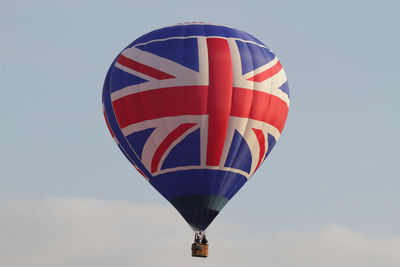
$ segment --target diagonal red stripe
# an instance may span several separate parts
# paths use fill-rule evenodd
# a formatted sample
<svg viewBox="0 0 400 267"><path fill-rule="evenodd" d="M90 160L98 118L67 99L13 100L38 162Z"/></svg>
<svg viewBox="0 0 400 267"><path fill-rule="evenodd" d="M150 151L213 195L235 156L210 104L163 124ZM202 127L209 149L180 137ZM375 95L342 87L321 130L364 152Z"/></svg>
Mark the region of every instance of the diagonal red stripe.
<svg viewBox="0 0 400 267"><path fill-rule="evenodd" d="M252 128L255 134L258 141L259 147L259 159L256 167L255 170L257 170L260 165L264 155L265 151L265 137L263 131L260 129L258 129Z"/></svg>
<svg viewBox="0 0 400 267"><path fill-rule="evenodd" d="M156 150L156 151L152 159L151 168L151 172L154 173L158 168L161 158L169 147L170 147L172 143L182 135L188 130L197 124L195 123L185 123L180 125L169 134L162 142Z"/></svg>
<svg viewBox="0 0 400 267"><path fill-rule="evenodd" d="M126 57L121 54L116 61L120 64L126 67L156 79L161 80L173 78L175 78L175 77L167 73L163 72L151 67L138 62Z"/></svg>
<svg viewBox="0 0 400 267"><path fill-rule="evenodd" d="M247 80L256 82L260 82L264 81L278 73L282 68L282 66L280 62L278 60L277 63L275 65L268 69L258 74L247 79Z"/></svg>

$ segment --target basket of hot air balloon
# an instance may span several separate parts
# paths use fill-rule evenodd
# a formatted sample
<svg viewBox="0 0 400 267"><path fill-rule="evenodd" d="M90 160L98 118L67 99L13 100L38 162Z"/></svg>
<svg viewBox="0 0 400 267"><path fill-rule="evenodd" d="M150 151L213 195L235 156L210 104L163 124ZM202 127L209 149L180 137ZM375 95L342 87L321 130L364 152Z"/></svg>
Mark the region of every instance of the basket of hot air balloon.
<svg viewBox="0 0 400 267"><path fill-rule="evenodd" d="M104 115L111 134L123 154L150 184L173 205L195 232L205 238L204 232L226 204L250 178L269 154L280 136L286 121L289 107L289 89L285 73L275 54L264 44L249 34L229 27L205 23L185 23L155 30L140 37L125 48L116 58L107 72L103 90L103 103ZM192 256L207 255L205 244L196 242L192 245L202 250L192 250Z"/></svg>

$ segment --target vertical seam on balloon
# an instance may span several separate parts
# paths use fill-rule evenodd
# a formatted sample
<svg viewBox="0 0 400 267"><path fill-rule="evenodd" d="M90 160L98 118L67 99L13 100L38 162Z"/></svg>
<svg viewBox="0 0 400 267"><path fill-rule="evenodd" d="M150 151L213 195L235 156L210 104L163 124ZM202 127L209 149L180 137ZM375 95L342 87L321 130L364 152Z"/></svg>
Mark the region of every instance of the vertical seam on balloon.
<svg viewBox="0 0 400 267"><path fill-rule="evenodd" d="M228 173L223 173L222 177L219 178L224 180L223 181L221 184L221 187L219 189L219 194L221 191L225 186L227 179L227 177ZM217 177L217 172L215 175L215 179L213 181L213 186L215 185ZM226 38L226 36L224 31L222 28L223 36L224 37ZM220 158L219 167L221 164L221 160ZM229 126L229 118L228 120L228 128ZM233 82L232 85L233 87ZM225 138L226 140L226 135ZM233 78L233 75L232 76Z"/></svg>
<svg viewBox="0 0 400 267"><path fill-rule="evenodd" d="M201 158L203 161L200 163L205 165L203 166L206 166L207 158L207 149L206 145L208 142L208 116L207 112L204 113L206 113L204 117L203 116L202 126L204 127L201 131L201 144L200 148ZM206 106L205 107L205 111L208 111L208 105L209 83L209 73L208 75L209 69L208 48L206 44L207 40L207 38L206 31L204 26L200 26L203 31L204 35L204 40L202 40L202 47L205 51L204 52L204 58L208 61L204 64L203 68L207 67L206 72L207 70L207 72L206 76L208 80L205 84L207 84L207 86L204 90L206 91L205 102ZM199 71L203 71L200 69L200 65L199 66ZM199 56L200 58L200 54L199 52ZM204 152L204 157L203 155ZM200 64L200 60L199 63Z"/></svg>
<svg viewBox="0 0 400 267"><path fill-rule="evenodd" d="M254 94L254 92L255 86L253 82L253 88L251 91L251 103L249 107L248 113L246 117L246 122L243 134L243 139L245 140L246 133L248 132L248 127L250 114L253 106ZM245 46L249 52L250 56L253 66L253 74L254 72L254 60L253 60L251 52L247 43L248 42L242 42L246 45ZM235 155L234 160L235 162L236 157L239 152L239 148L237 148ZM239 34L242 40L244 40L244 38L241 31L239 31ZM251 167L249 173L249 177L250 179L252 169ZM251 153L252 150L252 147L248 144ZM243 75L243 68L241 74L239 75ZM253 165L252 163L251 165ZM241 65L242 67L242 64Z"/></svg>
<svg viewBox="0 0 400 267"><path fill-rule="evenodd" d="M207 58L207 63L208 69L207 67L208 75L207 97L206 100L207 105L206 109L207 113L207 129L206 133L207 139L205 144L204 144L206 148L205 155L205 165L207 166L208 149L209 133L209 129L210 117L208 113L209 107L209 100L208 102L210 91L210 68L209 49L207 42L208 36L207 29L204 25L200 27L204 30L205 42L205 47L207 50L207 54L206 52ZM217 173L216 171L211 180L212 186L214 189L217 178ZM217 191L220 192L221 190L221 186Z"/></svg>
<svg viewBox="0 0 400 267"><path fill-rule="evenodd" d="M223 179L223 182L222 180L221 185L218 191L221 192L225 187L225 185L228 179L229 175L229 173L227 172L223 172L219 179ZM229 129L230 112L231 114L232 103L233 91L231 92L232 94L231 101L231 105L228 116L229 116L228 121L228 126L227 126ZM226 35L224 29L222 29L223 34L223 38L224 36L226 41L227 40ZM229 48L231 60L232 62L232 55L230 49L231 48ZM232 80L233 78L233 68L232 70ZM233 80L232 83L232 89L230 90L233 90ZM216 179L214 179L214 185L216 181ZM225 137L225 141L223 142L226 142L226 134ZM225 163L225 161L223 164L224 167ZM232 69L233 67L233 62L232 64ZM217 173L214 175L217 176ZM219 160L221 161L221 159ZM221 162L220 163L221 166ZM228 152L229 154L229 151ZM226 159L225 160L226 162Z"/></svg>
<svg viewBox="0 0 400 267"><path fill-rule="evenodd" d="M266 114L270 114L269 113L271 110L271 102L273 98L272 93L273 80L273 76L269 79L270 87L269 85L269 90L268 94L270 95L268 102ZM273 122L272 123L271 121L272 125L276 125L276 115ZM279 61L276 55L273 53L275 57L277 60L278 63ZM272 51L271 52L272 54Z"/></svg>
<svg viewBox="0 0 400 267"><path fill-rule="evenodd" d="M174 125L171 125L171 121L170 117L165 117L161 118L161 120L166 127L167 128L167 132L170 133L173 131ZM162 102L163 114L167 114L166 97L166 92L163 90L161 90L161 98ZM157 147L154 153L150 168L151 168L151 172L153 173L153 160L157 152L158 148ZM158 84L157 89L162 88L161 83L163 81L159 80L158 79ZM159 59L158 62L158 67L160 70L161 63ZM161 144L158 146L161 146L162 142L165 142L163 141L157 143ZM158 169L158 164L157 167Z"/></svg>
<svg viewBox="0 0 400 267"><path fill-rule="evenodd" d="M182 62L185 63L185 40L187 39L183 39L182 44L180 51L184 51L182 53L182 58L183 56ZM187 113L188 114L186 105L184 105L184 111L185 109L184 116L184 121L187 123L189 123L188 117ZM187 103L186 98L186 83L184 83L183 90L183 98L185 103ZM184 82L185 80L184 70L182 67L181 71L180 76L181 74L180 80L181 78ZM187 27L183 27L183 37L186 37ZM192 153L190 153L191 160L193 158Z"/></svg>
<svg viewBox="0 0 400 267"><path fill-rule="evenodd" d="M254 80L253 83L253 91L252 106L253 106L254 97L256 84ZM256 173L254 172L258 169L258 165L256 165L254 169L253 171L252 169L252 173ZM253 75L255 72L255 65L253 60ZM253 143L252 145L252 149L254 149L254 148L257 144L258 143ZM255 132L254 131L252 132L256 135L257 141L258 139L258 138ZM263 121L260 128L262 129ZM258 149L261 150L261 149L260 145ZM249 129L248 129L249 131L251 130ZM260 47L259 49L261 49ZM264 148L265 150L265 147ZM259 152L260 154L260 151Z"/></svg>
<svg viewBox="0 0 400 267"><path fill-rule="evenodd" d="M270 85L269 88L268 92L266 92L269 96L268 103L269 104L265 103L267 105L265 113L265 115L266 117L268 113L269 114L271 107L271 101L273 97L271 94L272 92L272 80L274 75L272 75L269 80ZM261 163L260 161L256 166L253 172L254 173L259 167ZM256 79L254 79L253 83L255 88L255 85ZM259 141L257 134L254 132L258 141ZM276 119L273 124L272 122L272 125L275 125L275 124ZM266 120L264 117L263 121L265 122ZM274 66L277 64L278 64L279 61L277 61L277 62ZM265 145L264 146L264 152L265 150ZM261 126L261 132L262 130L263 126L262 128ZM261 150L261 147L258 148ZM274 53L275 59L276 57ZM262 151L258 152L261 153L261 152ZM256 145L258 144L253 144ZM265 144L265 142L263 143ZM272 51L271 52L272 54Z"/></svg>
<svg viewBox="0 0 400 267"><path fill-rule="evenodd" d="M209 49L207 43L208 35L206 31L207 28L203 25L200 27L203 29L205 40L205 44L204 46L206 50L207 66L208 76L207 74L208 80L207 92L206 101L206 114L207 112L205 124L207 125L207 129L205 132L206 138L204 146L206 151L204 152L205 154L205 161L204 163L206 167L207 165L207 158L208 152L207 154L208 148L208 143L209 135L208 137L209 127L209 116L208 112L209 108L209 100L208 102L210 91L210 77L209 72L210 74L210 69L209 64L210 66L209 53ZM215 186L216 181L217 177L217 173L215 173L212 180L211 178L212 188L216 187ZM219 190L217 191L220 191L220 187Z"/></svg>

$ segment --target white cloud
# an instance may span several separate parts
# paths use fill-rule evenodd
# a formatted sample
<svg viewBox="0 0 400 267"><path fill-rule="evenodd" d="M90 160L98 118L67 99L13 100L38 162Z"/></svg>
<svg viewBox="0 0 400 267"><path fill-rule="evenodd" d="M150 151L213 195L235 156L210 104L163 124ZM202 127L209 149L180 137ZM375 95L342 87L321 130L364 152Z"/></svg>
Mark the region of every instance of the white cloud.
<svg viewBox="0 0 400 267"><path fill-rule="evenodd" d="M194 258L190 256L191 231L182 218L169 206L146 205L127 202L110 202L93 199L53 198L44 200L2 200L0 207L0 265L10 267L90 267L113 266L125 267L132 266L203 266L207 261L207 266L228 266L237 267L241 266L302 267L382 267L400 267L400 238L378 239L348 230L336 224L331 224L320 230L309 233L286 231L275 233L273 237L265 237L245 234L255 231L230 224L224 223L219 220L213 224L209 258L205 259ZM226 235L227 231L236 235Z"/></svg>

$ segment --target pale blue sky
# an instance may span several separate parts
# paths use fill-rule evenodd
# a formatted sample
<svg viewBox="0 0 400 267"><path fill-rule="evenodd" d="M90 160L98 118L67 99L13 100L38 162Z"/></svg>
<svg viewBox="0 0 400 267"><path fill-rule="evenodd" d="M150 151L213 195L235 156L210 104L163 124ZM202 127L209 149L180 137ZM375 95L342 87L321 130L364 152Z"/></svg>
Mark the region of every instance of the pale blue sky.
<svg viewBox="0 0 400 267"><path fill-rule="evenodd" d="M167 206L167 202L133 169L119 151L108 132L102 115L101 102L102 85L109 65L118 52L137 37L154 29L187 21L205 21L234 27L250 33L269 46L279 57L287 74L291 91L291 106L287 123L282 136L267 160L253 177L224 209L215 221L232 223L251 229L260 229L266 233L287 229L299 231L315 231L333 223L354 231L380 238L400 236L399 190L400 106L399 46L400 5L398 1L242 1L170 1L29 1L0 1L0 63L1 91L0 110L2 127L0 142L0 199L41 200L47 198L90 198L107 201L120 201Z"/></svg>

